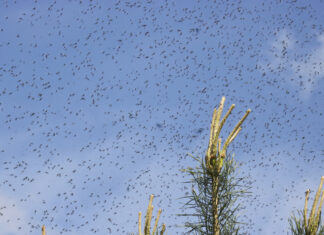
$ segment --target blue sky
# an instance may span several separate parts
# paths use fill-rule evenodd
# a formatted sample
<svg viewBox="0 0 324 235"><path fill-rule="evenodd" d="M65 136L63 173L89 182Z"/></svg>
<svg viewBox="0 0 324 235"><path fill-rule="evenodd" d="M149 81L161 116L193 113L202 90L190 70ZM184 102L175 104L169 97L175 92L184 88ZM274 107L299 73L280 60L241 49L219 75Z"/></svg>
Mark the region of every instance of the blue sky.
<svg viewBox="0 0 324 235"><path fill-rule="evenodd" d="M253 196L243 201L247 208L242 213L242 220L250 224L243 229L248 234L286 234L290 213L303 207L305 189L316 190L323 172L324 48L323 1L226 1L181 1L76 1L0 1L0 8L0 181L0 233L5 235L22 234L38 234L45 223L48 235L65 234L125 234L137 231L137 212L146 210L150 194L155 194L154 207L163 209L160 221L167 225L167 234L182 234L185 230L177 226L185 221L176 215L185 201L179 200L188 190L182 182L189 179L178 170L195 164L187 153L203 157L208 144L209 130L213 108L218 105L222 96L226 96L225 110L233 103L237 105L221 133L224 139L249 107L252 111L230 150L241 165L240 174L250 178Z"/></svg>

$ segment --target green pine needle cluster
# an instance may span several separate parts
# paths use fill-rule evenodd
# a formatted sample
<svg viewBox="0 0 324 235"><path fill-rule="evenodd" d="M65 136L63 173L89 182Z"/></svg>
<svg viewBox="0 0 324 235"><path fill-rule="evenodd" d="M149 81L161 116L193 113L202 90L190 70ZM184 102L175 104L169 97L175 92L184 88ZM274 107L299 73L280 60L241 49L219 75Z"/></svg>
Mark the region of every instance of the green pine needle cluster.
<svg viewBox="0 0 324 235"><path fill-rule="evenodd" d="M322 224L321 223L321 215L319 220L317 223L318 230L311 233L308 228L304 226L303 213L302 209L298 211L298 215L297 217L294 213L289 219L289 223L291 232L292 235L324 235L324 225Z"/></svg>
<svg viewBox="0 0 324 235"><path fill-rule="evenodd" d="M184 183L190 183L192 186L192 194L181 198L188 198L187 204L186 202L183 207L187 209L194 209L195 212L191 214L177 214L180 216L192 216L196 217L198 221L194 223L188 222L184 225L190 230L185 234L196 234L213 235L213 218L212 195L212 176L208 171L204 159L200 159L194 156L189 155L200 164L195 168L182 169L181 171L188 173L192 177L191 181ZM238 212L243 208L238 202L238 198L250 195L248 192L249 187L244 184L243 178L239 178L235 173L237 165L233 158L227 156L224 160L223 167L219 175L219 187L218 192L219 198L218 205L220 229L220 234L225 235L234 235L239 233L241 223L238 220Z"/></svg>
<svg viewBox="0 0 324 235"><path fill-rule="evenodd" d="M294 213L289 220L290 228L293 235L324 235L324 225L321 224L321 212L324 201L324 190L322 190L323 185L324 181L324 176L322 176L317 192L315 196L313 204L308 218L307 219L308 205L310 190L308 189L305 193L305 201L304 210L298 212L300 216L296 217Z"/></svg>

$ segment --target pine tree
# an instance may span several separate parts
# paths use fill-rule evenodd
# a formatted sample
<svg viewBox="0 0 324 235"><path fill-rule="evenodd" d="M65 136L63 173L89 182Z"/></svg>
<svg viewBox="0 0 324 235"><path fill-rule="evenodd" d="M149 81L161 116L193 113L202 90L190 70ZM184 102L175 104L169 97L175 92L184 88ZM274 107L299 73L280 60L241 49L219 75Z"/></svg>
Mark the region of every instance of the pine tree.
<svg viewBox="0 0 324 235"><path fill-rule="evenodd" d="M309 218L307 218L307 213L310 190L308 189L305 193L305 201L304 210L302 211L298 211L299 217L297 217L293 214L289 220L290 227L292 235L324 235L324 226L321 222L321 210L323 205L324 199L324 190L322 190L322 188L324 180L324 176L322 176L321 179L317 192L315 196L312 208L309 215Z"/></svg>
<svg viewBox="0 0 324 235"><path fill-rule="evenodd" d="M155 222L152 232L151 234L151 224L153 208L154 208L152 204L154 196L155 195L151 194L149 203L146 214L144 228L144 233L142 233L142 227L141 229L142 221L142 214L143 213L139 212L138 223L138 235L157 235L159 234L158 227L158 223L160 216L162 212L162 209L159 209ZM161 227L160 235L163 235L166 229L166 228L165 224L162 224L162 229Z"/></svg>
<svg viewBox="0 0 324 235"><path fill-rule="evenodd" d="M235 138L241 130L241 126L249 114L251 110L249 109L231 132L222 146L222 139L219 138L222 127L235 106L233 103L221 121L221 117L226 97L222 97L219 107L214 109L211 125L209 143L205 159L192 156L199 164L195 169L189 168L182 170L192 176L191 185L192 183L192 195L184 197L190 199L183 207L197 211L193 214L179 214L182 216L194 216L198 217L198 223L193 223L187 222L184 226L190 228L189 234L220 235L229 235L238 234L239 230L239 223L237 219L237 213L241 208L237 202L238 198L246 195L248 187L243 182L243 178L236 177L235 170L237 166L233 158L227 156L227 149L229 145Z"/></svg>

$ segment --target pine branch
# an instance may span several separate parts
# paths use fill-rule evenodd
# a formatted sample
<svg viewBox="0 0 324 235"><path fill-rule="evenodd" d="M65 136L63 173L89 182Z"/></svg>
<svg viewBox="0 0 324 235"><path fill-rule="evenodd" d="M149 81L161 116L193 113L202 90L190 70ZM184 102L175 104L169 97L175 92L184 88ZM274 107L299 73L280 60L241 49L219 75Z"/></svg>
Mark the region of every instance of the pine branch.
<svg viewBox="0 0 324 235"><path fill-rule="evenodd" d="M42 227L42 235L46 235L45 226L44 224Z"/></svg>
<svg viewBox="0 0 324 235"><path fill-rule="evenodd" d="M187 209L191 209L195 212L191 213L178 214L178 216L196 217L197 219L196 223L188 222L184 226L190 230L185 234L201 234L214 235L213 224L212 189L212 178L210 175L203 159L199 159L199 170L194 170L191 168L181 170L187 173L191 176L193 176L193 180L188 182L189 184L193 185L193 189L191 195L181 198L186 198L189 200L181 207ZM238 199L245 196L248 196L249 192L248 191L249 187L243 183L244 178L240 178L235 175L235 170L237 166L233 158L225 157L223 169L219 177L220 181L219 188L219 212L220 234L238 234L241 223L238 220L236 214L242 209L241 205L237 203Z"/></svg>
<svg viewBox="0 0 324 235"><path fill-rule="evenodd" d="M154 235L158 235L158 230L157 228L159 219L162 212L161 208L158 212L153 229L152 234L151 231L150 233L153 208L152 202L153 202L154 194L150 195L150 199L146 214L144 230L144 234L142 232L141 226L142 222L141 217L142 213L140 212L139 211L138 226L138 235ZM163 235L166 229L165 224L162 224L162 228L160 234L161 235Z"/></svg>
<svg viewBox="0 0 324 235"><path fill-rule="evenodd" d="M302 211L298 211L299 217L297 217L294 213L288 220L290 225L290 229L293 235L324 235L324 225L321 225L321 210L323 205L324 199L324 190L322 190L322 188L324 180L324 176L322 176L321 181L316 194L315 197L311 211L308 220L307 217L307 209L309 198L310 190L308 189L305 193L305 201L304 210Z"/></svg>

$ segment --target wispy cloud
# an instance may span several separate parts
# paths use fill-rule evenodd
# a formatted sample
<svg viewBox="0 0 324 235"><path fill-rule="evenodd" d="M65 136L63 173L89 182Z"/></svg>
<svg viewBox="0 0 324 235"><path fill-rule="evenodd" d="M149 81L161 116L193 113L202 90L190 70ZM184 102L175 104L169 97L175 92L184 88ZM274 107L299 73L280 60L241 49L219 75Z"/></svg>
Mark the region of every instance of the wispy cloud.
<svg viewBox="0 0 324 235"><path fill-rule="evenodd" d="M261 67L266 71L285 78L284 80L288 82L291 86L299 88L301 97L305 99L309 98L310 94L316 87L318 80L324 78L324 35L319 35L316 40L301 43L290 33L286 30L282 30L277 36L277 38L272 42L267 62L262 64Z"/></svg>
<svg viewBox="0 0 324 235"><path fill-rule="evenodd" d="M1 234L7 235L18 234L27 234L30 232L21 230L27 223L27 214L25 210L19 206L18 206L16 200L12 199L5 195L6 194L1 193L0 196L0 222Z"/></svg>
<svg viewBox="0 0 324 235"><path fill-rule="evenodd" d="M313 53L309 54L304 58L302 58L298 61L292 61L293 69L300 79L300 82L302 82L306 90L307 95L314 87L317 80L318 79L320 79L324 77L324 35L320 35L317 39L317 40L320 44L320 46L315 48L312 52Z"/></svg>

